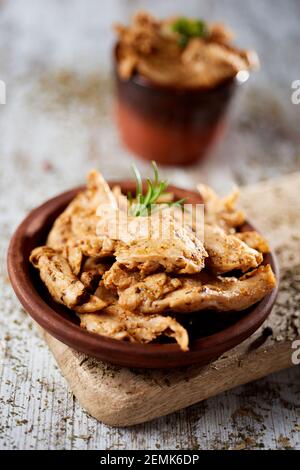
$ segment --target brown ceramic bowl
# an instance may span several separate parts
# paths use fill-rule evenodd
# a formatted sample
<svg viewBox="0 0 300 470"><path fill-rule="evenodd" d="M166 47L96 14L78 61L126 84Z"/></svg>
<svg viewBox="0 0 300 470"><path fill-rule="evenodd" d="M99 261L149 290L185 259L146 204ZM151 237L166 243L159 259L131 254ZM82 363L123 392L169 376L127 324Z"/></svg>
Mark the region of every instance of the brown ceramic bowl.
<svg viewBox="0 0 300 470"><path fill-rule="evenodd" d="M189 352L182 352L176 343L138 344L113 339L88 332L80 327L75 314L68 309L53 301L40 279L37 271L32 268L29 262L29 254L33 248L44 243L47 235L55 219L82 188L80 187L64 193L48 201L30 213L17 229L11 240L8 252L8 270L11 282L16 294L24 308L42 328L59 340L75 349L102 360L124 366L154 368L166 368L196 364L204 364L215 359L226 351L234 347L252 334L264 321L269 314L275 301L277 291L277 287L260 302L246 311L225 313L203 312L189 316L187 326L191 339ZM170 191L174 192L177 198L187 197L189 203L202 203L201 197L197 193L170 186ZM265 263L270 262L278 280L279 276L277 264L273 253L266 256ZM129 190L134 192L134 182L117 182L125 193ZM252 226L247 224L243 228L248 230ZM187 317L183 317L183 322L187 322Z"/></svg>
<svg viewBox="0 0 300 470"><path fill-rule="evenodd" d="M116 66L118 49L116 46L115 55L116 109L116 116L119 129L122 140L129 150L139 157L146 160L155 160L158 164L171 165L190 165L205 157L212 146L223 133L225 126L226 111L238 85L247 80L247 72L226 80L214 88L190 89L178 88L171 86L162 86L154 83L137 73L127 81L119 77Z"/></svg>

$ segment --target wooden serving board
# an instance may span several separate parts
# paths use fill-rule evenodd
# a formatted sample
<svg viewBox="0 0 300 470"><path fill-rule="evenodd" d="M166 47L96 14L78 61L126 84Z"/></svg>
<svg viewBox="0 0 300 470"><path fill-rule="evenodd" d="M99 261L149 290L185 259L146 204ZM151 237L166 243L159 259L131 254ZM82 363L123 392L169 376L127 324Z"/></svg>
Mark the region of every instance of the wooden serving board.
<svg viewBox="0 0 300 470"><path fill-rule="evenodd" d="M300 202L299 194L300 172L282 178L247 187L242 190L241 203L246 210L250 220L268 237L279 258L281 270L281 278L280 289L276 305L267 321L252 337L207 366L194 366L173 370L137 370L119 367L98 361L68 347L44 332L45 339L72 391L82 406L95 418L107 424L115 426L128 426L154 419L195 403L234 387L257 379L279 370L292 366L293 342L300 337Z"/></svg>

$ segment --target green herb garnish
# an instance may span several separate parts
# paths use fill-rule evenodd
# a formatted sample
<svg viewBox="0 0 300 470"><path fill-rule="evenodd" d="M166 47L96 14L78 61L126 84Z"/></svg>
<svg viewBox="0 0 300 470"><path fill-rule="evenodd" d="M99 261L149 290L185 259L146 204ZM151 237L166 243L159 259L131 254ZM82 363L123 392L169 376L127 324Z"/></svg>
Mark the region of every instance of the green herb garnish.
<svg viewBox="0 0 300 470"><path fill-rule="evenodd" d="M147 188L145 194L143 194L142 179L139 171L135 165L133 165L133 171L136 182L136 190L135 199L132 198L132 194L129 192L127 196L130 206L129 211L130 215L135 216L146 216L150 214L152 205L156 204L160 197L164 196L166 194L166 190L168 186L168 182L164 180L160 180L158 170L156 163L153 161L151 162L152 166L154 175L154 179L147 178L146 182L147 184ZM165 203L161 206L176 206L180 207L186 199L182 199L174 202Z"/></svg>
<svg viewBox="0 0 300 470"><path fill-rule="evenodd" d="M203 37L207 36L207 29L206 24L203 20L197 19L189 19L185 17L180 17L171 26L173 31L179 33L178 43L181 47L185 47L188 43L191 38L196 37Z"/></svg>

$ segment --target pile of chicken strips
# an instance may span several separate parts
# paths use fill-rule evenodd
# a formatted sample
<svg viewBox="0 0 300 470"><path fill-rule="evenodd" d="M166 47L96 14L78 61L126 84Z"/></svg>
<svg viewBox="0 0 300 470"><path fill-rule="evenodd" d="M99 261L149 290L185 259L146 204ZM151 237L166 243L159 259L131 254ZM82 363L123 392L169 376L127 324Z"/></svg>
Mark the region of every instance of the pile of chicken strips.
<svg viewBox="0 0 300 470"><path fill-rule="evenodd" d="M140 11L135 14L130 25L119 24L115 26L118 41L117 54L117 67L119 76L126 81L136 73L162 86L167 85L186 88L213 88L225 80L234 77L240 71L245 71L257 68L260 64L255 51L237 48L233 43L234 34L224 23L207 23L201 19L173 16L161 20L144 11Z"/></svg>
<svg viewBox="0 0 300 470"><path fill-rule="evenodd" d="M182 224L183 205L166 203L164 197L160 197L161 210L154 214L128 215L128 197L122 193L119 187L110 188L100 173L94 170L88 174L87 189L77 195L55 221L44 246L36 247L30 255L31 264L39 271L40 277L54 300L72 310L80 318L80 326L88 331L116 339L140 343L150 343L162 340L176 341L183 352L189 350L189 334L178 318L192 315L209 315L212 310L219 312L243 311L264 298L276 286L276 279L270 265L263 264L264 254L269 252L269 246L265 239L255 231L239 231L245 220L244 212L236 209L237 191L225 198L218 197L212 189L201 184L197 187L204 201L203 237L199 236L195 224ZM172 236L154 236L159 225L161 231L166 227L171 227ZM173 197L169 192L168 198Z"/></svg>

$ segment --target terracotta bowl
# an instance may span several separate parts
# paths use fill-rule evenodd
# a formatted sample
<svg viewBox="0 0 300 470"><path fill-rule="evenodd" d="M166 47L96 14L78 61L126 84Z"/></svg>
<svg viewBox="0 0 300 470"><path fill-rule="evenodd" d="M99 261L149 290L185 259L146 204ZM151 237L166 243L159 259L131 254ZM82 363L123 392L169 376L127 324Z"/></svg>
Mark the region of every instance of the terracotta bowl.
<svg viewBox="0 0 300 470"><path fill-rule="evenodd" d="M243 312L234 312L220 313L204 311L187 317L183 315L180 318L188 329L191 339L189 352L182 352L176 343L139 344L116 340L88 332L79 326L77 318L73 312L52 300L46 288L40 280L38 272L32 268L28 260L31 250L35 247L44 243L47 235L55 219L83 187L80 187L64 193L48 201L30 213L17 229L11 240L8 252L8 271L13 288L23 307L41 327L57 339L75 349L102 360L124 366L154 368L166 368L196 364L206 364L243 341L259 328L269 314L275 301L277 291L277 287L260 302ZM197 193L170 186L170 191L174 192L177 198L187 197L189 203L202 203L201 197ZM278 266L273 254L267 254L264 263L270 263L278 280L279 276ZM134 191L134 183L124 181L109 184L119 184L124 192ZM246 224L241 229L254 229L250 224Z"/></svg>

